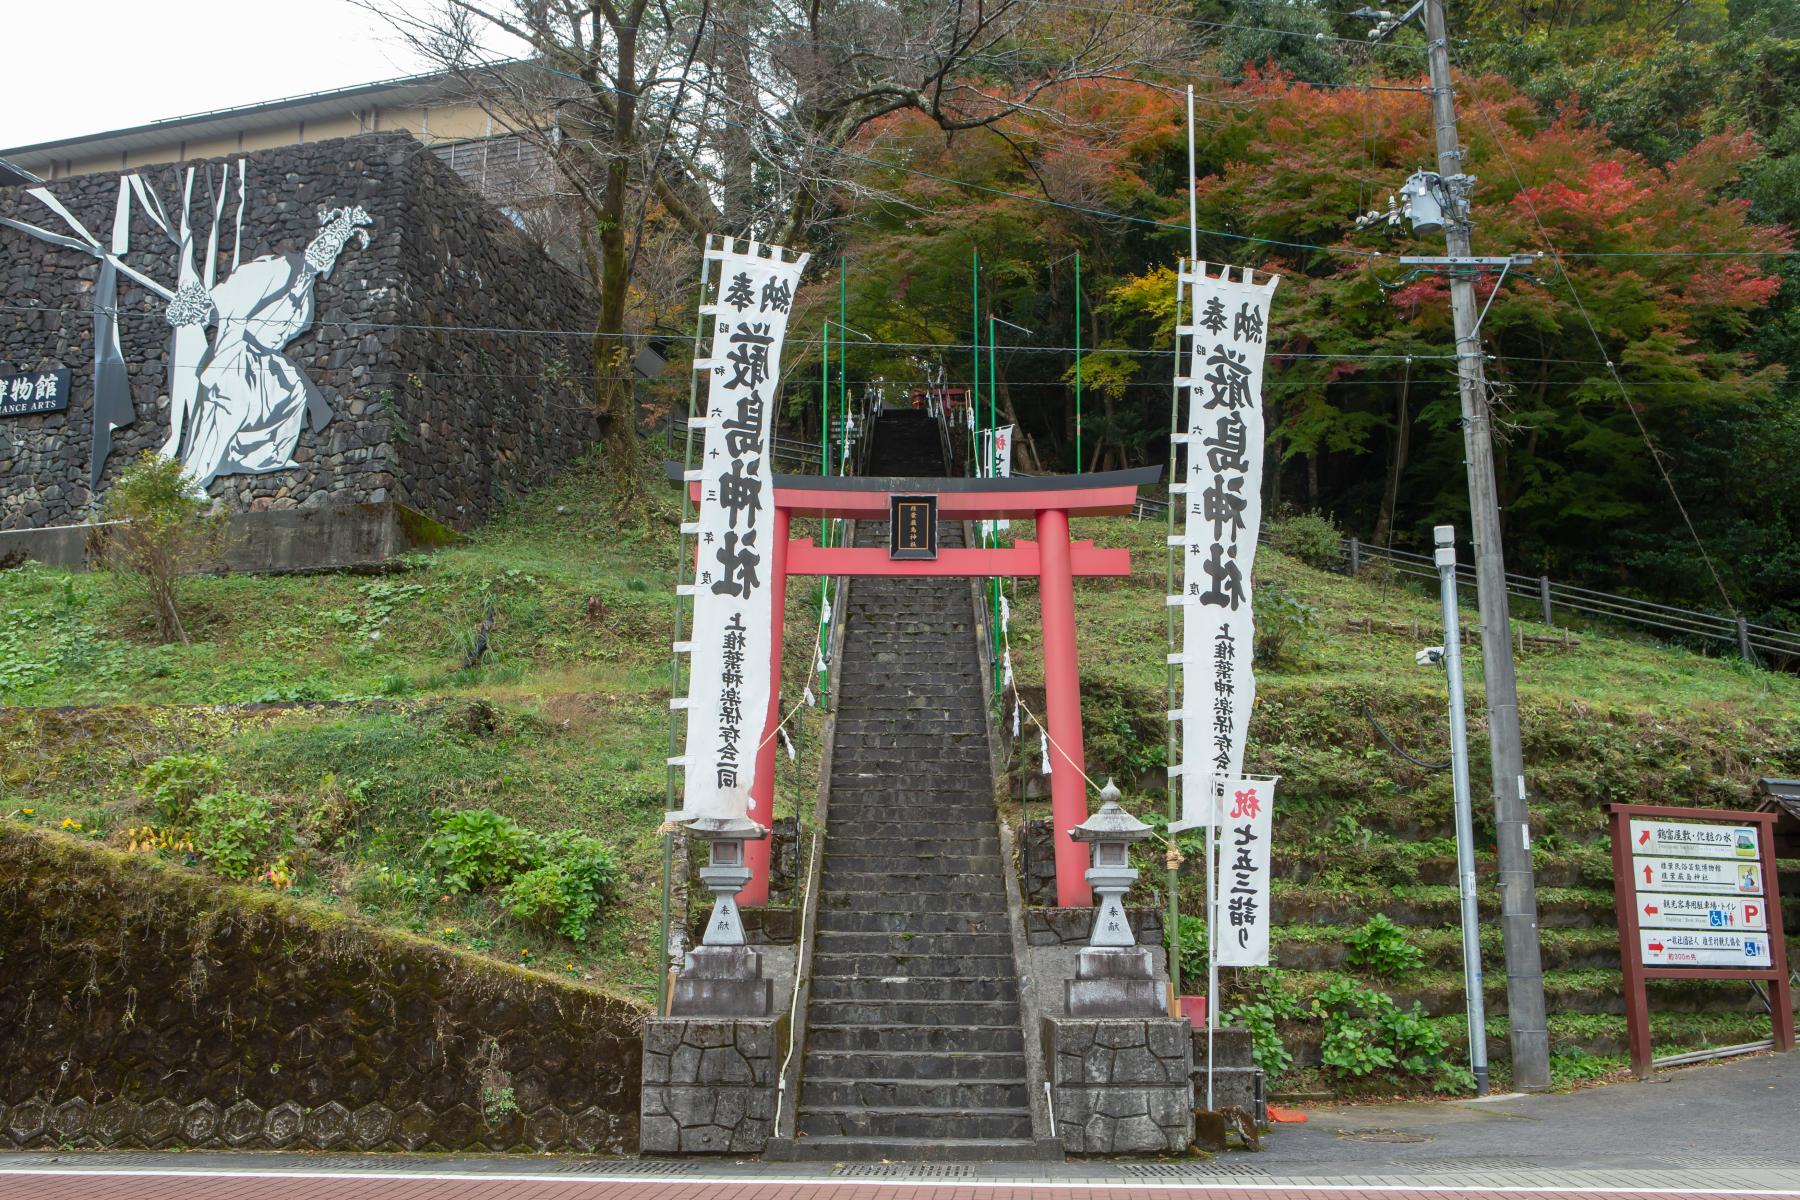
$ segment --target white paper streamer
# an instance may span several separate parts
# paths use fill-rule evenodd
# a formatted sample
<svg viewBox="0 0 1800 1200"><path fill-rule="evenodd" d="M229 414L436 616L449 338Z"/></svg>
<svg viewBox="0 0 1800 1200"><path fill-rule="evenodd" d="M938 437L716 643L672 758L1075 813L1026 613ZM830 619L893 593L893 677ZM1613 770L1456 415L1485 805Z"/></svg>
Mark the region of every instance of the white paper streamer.
<svg viewBox="0 0 1800 1200"><path fill-rule="evenodd" d="M797 756L794 745L784 727L777 727L780 737L790 761L796 761Z"/></svg>
<svg viewBox="0 0 1800 1200"><path fill-rule="evenodd" d="M804 702L809 707L816 707L817 699L810 686L806 686L803 691Z"/></svg>
<svg viewBox="0 0 1800 1200"><path fill-rule="evenodd" d="M1050 775L1052 770L1047 733L1040 728L1041 771L1042 775Z"/></svg>

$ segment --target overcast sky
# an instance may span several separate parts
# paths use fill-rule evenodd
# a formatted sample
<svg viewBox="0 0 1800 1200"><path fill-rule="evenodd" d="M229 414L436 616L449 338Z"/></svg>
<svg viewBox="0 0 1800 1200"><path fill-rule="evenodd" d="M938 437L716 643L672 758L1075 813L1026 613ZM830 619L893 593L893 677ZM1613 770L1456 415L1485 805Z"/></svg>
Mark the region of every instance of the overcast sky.
<svg viewBox="0 0 1800 1200"><path fill-rule="evenodd" d="M156 120L416 74L425 69L381 21L344 0L0 0L0 28L4 28L6 86L0 104L0 149L141 124ZM405 0L425 13L435 0Z"/></svg>

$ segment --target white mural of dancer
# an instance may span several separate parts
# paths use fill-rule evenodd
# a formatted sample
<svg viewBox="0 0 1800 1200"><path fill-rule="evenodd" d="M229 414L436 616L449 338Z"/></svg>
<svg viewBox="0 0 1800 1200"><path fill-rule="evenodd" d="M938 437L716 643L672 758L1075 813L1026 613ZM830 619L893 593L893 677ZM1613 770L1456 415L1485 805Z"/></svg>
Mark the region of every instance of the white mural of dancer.
<svg viewBox="0 0 1800 1200"><path fill-rule="evenodd" d="M304 424L319 433L331 418L330 408L316 384L281 352L287 344L311 327L314 314L313 288L317 278L329 275L346 244L353 239L366 248L372 219L361 207L321 212L321 232L302 253L263 256L235 268L227 278L209 290L197 283L177 294L166 316L173 328L213 326L212 342L194 366L191 409L172 413L172 429L163 453L178 458L201 489L221 475L266 473L297 466L293 456Z"/></svg>
<svg viewBox="0 0 1800 1200"><path fill-rule="evenodd" d="M266 473L298 466L293 456L304 425L317 434L333 416L320 389L282 350L313 324L315 280L330 273L351 239L366 249L373 220L359 205L320 212L320 232L302 252L268 255L241 263L242 229L248 191L244 160L236 165L237 198L231 272L218 282L221 232L232 179L231 167L222 167L216 183L206 175L215 202L203 260L197 264L193 209L196 168L185 170L179 222L171 221L155 191L140 174L122 175L112 243L103 245L45 188L28 191L67 224L73 236L2 217L0 223L47 242L89 252L102 262L94 303L96 358L91 486L97 488L113 431L132 422L132 411L119 344L113 294L115 270L169 301L164 316L171 328L168 379L171 427L161 453L179 459L202 492L220 475ZM133 198L139 212L175 244L178 276L172 288L126 262Z"/></svg>

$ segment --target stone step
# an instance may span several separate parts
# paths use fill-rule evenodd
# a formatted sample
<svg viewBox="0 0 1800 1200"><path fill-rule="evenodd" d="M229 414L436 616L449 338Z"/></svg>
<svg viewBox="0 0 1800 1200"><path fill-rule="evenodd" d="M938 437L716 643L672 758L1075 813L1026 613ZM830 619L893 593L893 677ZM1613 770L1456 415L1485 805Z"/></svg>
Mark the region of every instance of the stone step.
<svg viewBox="0 0 1800 1200"><path fill-rule="evenodd" d="M985 854L929 853L873 854L855 853L848 849L834 850L828 843L824 865L827 877L840 876L846 873L864 873L874 875L901 873L920 876L961 875L985 876L990 870L997 873L999 866L997 856Z"/></svg>
<svg viewBox="0 0 1800 1200"><path fill-rule="evenodd" d="M1020 1053L913 1051L897 1053L874 1051L825 1051L809 1049L804 1058L805 1078L821 1080L851 1080L874 1078L932 1081L976 1080L1007 1080L1024 1077L1024 1060Z"/></svg>
<svg viewBox="0 0 1800 1200"><path fill-rule="evenodd" d="M1004 1139L872 1138L816 1136L798 1139L794 1151L794 1161L819 1162L989 1162L1060 1161L1063 1155L1059 1145L1052 1142L1043 1147L1028 1139L1008 1138Z"/></svg>
<svg viewBox="0 0 1800 1200"><path fill-rule="evenodd" d="M814 975L882 977L934 975L961 978L1000 976L1014 971L1012 954L987 954L960 956L889 954L872 953L860 954L814 953Z"/></svg>
<svg viewBox="0 0 1800 1200"><path fill-rule="evenodd" d="M824 886L828 894L833 891L882 893L891 892L916 892L930 889L938 893L973 894L997 893L1004 896L1004 884L998 873L986 874L967 872L935 872L918 869L904 869L892 871L836 869L827 863L824 872Z"/></svg>
<svg viewBox="0 0 1800 1200"><path fill-rule="evenodd" d="M900 845L921 842L965 845L988 844L998 847L997 825L991 817L959 819L925 817L915 821L856 817L840 819L846 810L833 803L831 813L832 819L827 830L827 846L842 840L874 845L883 850L898 849Z"/></svg>
<svg viewBox="0 0 1800 1200"><path fill-rule="evenodd" d="M859 808L878 813L891 808L908 810L886 820L928 820L937 812L946 820L961 821L984 819L992 824L994 811L992 788L984 771L975 785L913 774L902 765L883 770L867 762L854 764L865 778L890 781L863 785L855 790L832 796L832 812ZM984 803L966 808L971 796L978 796Z"/></svg>
<svg viewBox="0 0 1800 1200"><path fill-rule="evenodd" d="M882 999L852 999L848 1000L815 1000L809 1004L809 1020L826 1025L850 1025L944 1027L996 1026L1019 1021L1019 1003L1015 1000L951 1000L937 999L910 1001Z"/></svg>
<svg viewBox="0 0 1800 1200"><path fill-rule="evenodd" d="M835 1136L858 1138L890 1138L992 1139L1003 1138L1030 1139L1032 1131L1029 1111L1009 1108L862 1107L843 1109L800 1105L796 1132L806 1137Z"/></svg>
<svg viewBox="0 0 1800 1200"><path fill-rule="evenodd" d="M883 1025L857 1024L828 1025L808 1021L807 1048L809 1056L815 1051L836 1052L864 1051L885 1053L954 1052L977 1054L1023 1054L1023 1039L1020 1024L980 1027L975 1026L951 1027L902 1024Z"/></svg>
<svg viewBox="0 0 1800 1200"><path fill-rule="evenodd" d="M892 889L868 890L829 889L821 896L821 911L877 913L923 913L947 915L964 915L1005 914L1007 906L1005 893L1002 886L988 893L936 893Z"/></svg>
<svg viewBox="0 0 1800 1200"><path fill-rule="evenodd" d="M926 1000L961 1001L965 1000L1018 1002L1017 982L1010 977L899 976L881 977L849 976L821 976L812 980L810 994L812 1002L863 1000L916 1001Z"/></svg>
<svg viewBox="0 0 1800 1200"><path fill-rule="evenodd" d="M945 826L924 819L914 825L912 833L874 833L856 819L845 819L834 829L830 829L824 839L825 850L848 849L860 855L975 855L1000 853L1001 835L992 820L961 820ZM905 822L882 822L882 824L905 824Z"/></svg>
<svg viewBox="0 0 1800 1200"><path fill-rule="evenodd" d="M1010 956L1012 952L1011 937L1005 932L915 933L910 931L894 932L857 932L819 931L815 941L815 954L852 954L943 955L960 958L972 955Z"/></svg>
<svg viewBox="0 0 1800 1200"><path fill-rule="evenodd" d="M1011 926L1004 910L979 914L957 911L936 913L926 912L842 911L822 908L818 915L818 932L862 932L885 933L910 932L921 934L946 933L1007 933Z"/></svg>
<svg viewBox="0 0 1800 1200"><path fill-rule="evenodd" d="M918 858L929 868L942 868L948 859L960 859L983 864L975 873L999 869L999 838L994 832L964 837L918 837L906 839L869 837L854 828L829 835L826 840L827 863L845 866L853 858L877 858L884 862L894 862L902 858Z"/></svg>
<svg viewBox="0 0 1800 1200"><path fill-rule="evenodd" d="M860 1079L825 1079L809 1075L801 1087L801 1106L806 1107L858 1108L925 1107L952 1109L1025 1109L1028 1104L1026 1079L958 1081L864 1078Z"/></svg>

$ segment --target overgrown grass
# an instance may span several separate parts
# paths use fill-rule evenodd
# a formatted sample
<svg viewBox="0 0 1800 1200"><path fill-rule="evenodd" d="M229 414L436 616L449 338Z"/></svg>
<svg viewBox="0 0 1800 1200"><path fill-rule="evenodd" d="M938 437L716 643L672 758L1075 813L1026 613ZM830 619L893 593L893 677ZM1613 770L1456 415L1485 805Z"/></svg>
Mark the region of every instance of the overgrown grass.
<svg viewBox="0 0 1800 1200"><path fill-rule="evenodd" d="M0 573L0 814L124 847L150 817L135 784L144 766L174 752L216 754L233 784L272 803L276 822L257 866L291 867L291 895L525 965L587 979L645 998L654 992L669 719L671 621L679 495L656 483L650 512L622 523L602 471L587 467L509 508L466 544L409 559L394 573L187 579L182 589L193 646L154 645L151 627L114 579L30 566ZM585 941L575 943L516 921L490 896L447 896L421 853L437 810L488 808L539 831L575 829L604 839L626 876ZM817 755L816 714L799 716L801 763L780 762L778 815L810 808ZM790 694L810 672L818 590L795 585L789 603ZM490 604L494 617L488 651L473 669L463 665ZM162 852L172 866L205 867L196 854Z"/></svg>

